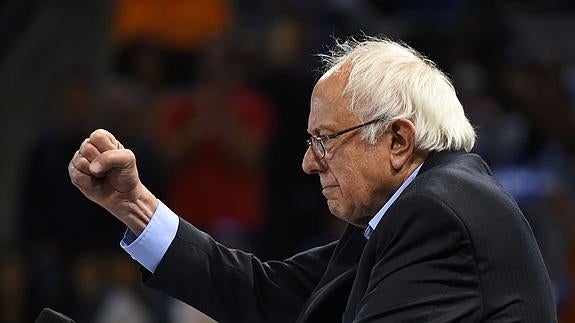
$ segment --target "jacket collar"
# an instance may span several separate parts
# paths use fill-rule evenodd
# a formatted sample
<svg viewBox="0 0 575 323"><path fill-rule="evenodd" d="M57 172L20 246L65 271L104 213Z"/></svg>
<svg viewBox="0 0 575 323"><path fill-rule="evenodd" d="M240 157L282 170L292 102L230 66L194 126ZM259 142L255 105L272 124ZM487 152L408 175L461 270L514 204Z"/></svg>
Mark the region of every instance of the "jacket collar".
<svg viewBox="0 0 575 323"><path fill-rule="evenodd" d="M442 151L438 152L434 151L426 158L418 174L418 176L435 167L439 165L446 164L450 162L460 156L466 153L465 151Z"/></svg>

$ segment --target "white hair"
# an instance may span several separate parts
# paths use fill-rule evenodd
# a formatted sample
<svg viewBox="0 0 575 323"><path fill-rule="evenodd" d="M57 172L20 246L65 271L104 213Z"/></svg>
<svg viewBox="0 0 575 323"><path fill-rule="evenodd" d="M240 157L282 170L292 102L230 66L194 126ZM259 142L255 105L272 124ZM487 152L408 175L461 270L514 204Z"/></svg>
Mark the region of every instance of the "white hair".
<svg viewBox="0 0 575 323"><path fill-rule="evenodd" d="M403 118L411 120L416 127L415 142L417 149L438 151L447 150L461 150L470 151L475 144L476 134L465 114L451 82L445 74L438 69L434 63L410 47L387 39L370 37L361 42L353 39L342 43L338 42L336 48L328 55L321 55L328 70L346 68L350 71L343 95L350 97L349 109L363 122L382 117L387 118L388 122L378 122L366 127L363 131L362 138L373 145L379 134L383 132L392 120Z"/></svg>

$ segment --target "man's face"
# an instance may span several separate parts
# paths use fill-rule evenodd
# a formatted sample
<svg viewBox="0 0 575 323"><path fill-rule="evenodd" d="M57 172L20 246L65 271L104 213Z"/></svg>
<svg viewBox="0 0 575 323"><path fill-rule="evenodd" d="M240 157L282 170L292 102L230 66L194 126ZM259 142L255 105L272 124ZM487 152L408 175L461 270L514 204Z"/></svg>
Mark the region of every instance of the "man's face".
<svg viewBox="0 0 575 323"><path fill-rule="evenodd" d="M389 150L386 146L390 143L390 135L386 132L380 137L375 145L371 145L361 140L360 128L325 142L326 154L323 159L310 147L305 153L302 164L303 170L309 174L318 174L328 206L332 214L356 226L365 227L369 221L383 205L400 183L393 177L394 173L389 161ZM335 69L328 71L317 83L312 93L310 111L308 122L308 133L315 135L321 135L332 134L349 127L363 123L348 110L349 99L342 96L347 79L348 72Z"/></svg>

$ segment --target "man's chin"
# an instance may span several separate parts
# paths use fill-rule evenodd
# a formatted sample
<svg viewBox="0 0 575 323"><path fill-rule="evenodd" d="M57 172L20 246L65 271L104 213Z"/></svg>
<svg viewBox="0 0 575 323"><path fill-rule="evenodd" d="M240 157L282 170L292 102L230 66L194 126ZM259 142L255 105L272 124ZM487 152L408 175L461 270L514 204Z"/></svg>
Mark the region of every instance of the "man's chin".
<svg viewBox="0 0 575 323"><path fill-rule="evenodd" d="M344 212L342 212L341 207L341 206L336 200L332 200L328 199L327 201L327 205L329 209L331 214L339 218L343 218Z"/></svg>
<svg viewBox="0 0 575 323"><path fill-rule="evenodd" d="M331 214L340 219L346 222L351 223L352 223L350 215L352 213L341 205L335 200L327 200L328 207L330 211Z"/></svg>
<svg viewBox="0 0 575 323"><path fill-rule="evenodd" d="M331 214L340 219L348 223L358 227L363 228L367 227L369 220L369 218L362 217L355 214L350 208L346 208L341 205L334 200L328 200L328 207Z"/></svg>

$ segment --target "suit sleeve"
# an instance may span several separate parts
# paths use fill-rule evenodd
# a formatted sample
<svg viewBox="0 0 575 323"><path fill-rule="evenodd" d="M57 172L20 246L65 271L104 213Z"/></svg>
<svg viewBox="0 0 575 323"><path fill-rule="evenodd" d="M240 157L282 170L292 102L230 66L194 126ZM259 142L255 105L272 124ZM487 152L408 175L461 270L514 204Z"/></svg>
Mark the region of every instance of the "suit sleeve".
<svg viewBox="0 0 575 323"><path fill-rule="evenodd" d="M418 195L398 200L379 224L372 238L376 244L372 257L374 263L368 279L366 292L358 302L354 315L354 322L476 322L480 320L478 310L481 306L473 249L465 227L455 213L446 205L434 197Z"/></svg>
<svg viewBox="0 0 575 323"><path fill-rule="evenodd" d="M176 298L194 307L220 322L294 322L301 308L321 278L335 247L335 243L309 250L286 260L262 262L253 255L225 247L181 218L175 238L154 273L144 272L145 284Z"/></svg>

